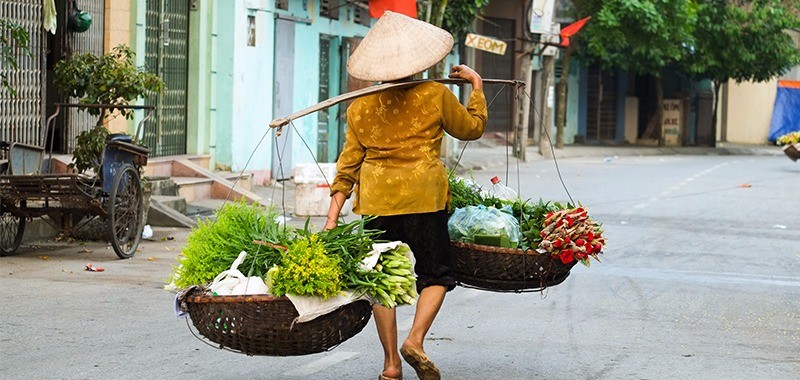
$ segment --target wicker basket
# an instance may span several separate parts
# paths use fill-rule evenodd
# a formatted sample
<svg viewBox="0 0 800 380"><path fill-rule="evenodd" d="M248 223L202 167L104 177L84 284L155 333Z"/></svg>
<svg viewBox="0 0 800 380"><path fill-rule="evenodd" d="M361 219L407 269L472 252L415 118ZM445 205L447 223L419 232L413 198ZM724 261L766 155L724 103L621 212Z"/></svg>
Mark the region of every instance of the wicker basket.
<svg viewBox="0 0 800 380"><path fill-rule="evenodd" d="M292 323L299 316L289 298L264 295L238 296L210 296L198 290L185 295L182 302L194 325L203 336L223 348L250 355L283 356L306 355L330 350L360 332L370 319L372 308L368 301L358 301L345 305L330 313L302 323Z"/></svg>
<svg viewBox="0 0 800 380"><path fill-rule="evenodd" d="M791 160L796 162L800 157L800 143L796 144L787 144L782 146L783 151Z"/></svg>
<svg viewBox="0 0 800 380"><path fill-rule="evenodd" d="M571 269L577 261L565 264L549 255L540 254L531 250L514 249L451 241L450 250L451 264L456 274L456 279L461 285L490 291L505 292L537 291L562 283L569 275Z"/></svg>

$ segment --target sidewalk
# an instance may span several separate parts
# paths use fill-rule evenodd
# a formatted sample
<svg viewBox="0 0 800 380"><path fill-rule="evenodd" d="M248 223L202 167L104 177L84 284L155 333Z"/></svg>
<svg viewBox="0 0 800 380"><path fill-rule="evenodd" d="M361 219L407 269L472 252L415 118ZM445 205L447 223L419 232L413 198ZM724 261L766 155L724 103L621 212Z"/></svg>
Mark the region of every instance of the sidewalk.
<svg viewBox="0 0 800 380"><path fill-rule="evenodd" d="M674 155L710 155L714 156L731 155L760 155L779 156L784 155L779 146L770 145L750 145L719 143L717 147L666 147L623 145L569 145L559 149L554 149L556 159L588 157L643 156ZM456 158L463 148L464 152L459 162L459 170L485 170L491 168L505 166L507 162L516 162L517 158L513 156L512 147L484 141L484 139L469 143L464 150L463 142L456 154ZM531 145L526 148L526 162L532 162L550 160L550 152L546 155L539 154L539 145Z"/></svg>

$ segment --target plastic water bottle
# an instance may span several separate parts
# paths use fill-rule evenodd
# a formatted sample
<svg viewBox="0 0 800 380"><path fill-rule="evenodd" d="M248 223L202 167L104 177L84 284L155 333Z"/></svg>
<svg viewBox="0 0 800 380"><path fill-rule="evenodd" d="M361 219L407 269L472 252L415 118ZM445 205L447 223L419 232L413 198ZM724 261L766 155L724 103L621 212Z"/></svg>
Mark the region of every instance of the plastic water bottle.
<svg viewBox="0 0 800 380"><path fill-rule="evenodd" d="M496 198L508 200L514 200L518 198L516 191L509 187L501 183L499 177L495 176L491 178L492 187L490 191L490 195Z"/></svg>

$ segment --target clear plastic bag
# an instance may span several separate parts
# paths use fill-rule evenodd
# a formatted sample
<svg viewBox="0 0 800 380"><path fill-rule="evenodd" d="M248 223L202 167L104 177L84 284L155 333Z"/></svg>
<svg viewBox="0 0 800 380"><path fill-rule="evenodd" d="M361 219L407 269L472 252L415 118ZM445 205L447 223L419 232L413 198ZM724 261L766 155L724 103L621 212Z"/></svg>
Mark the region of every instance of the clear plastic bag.
<svg viewBox="0 0 800 380"><path fill-rule="evenodd" d="M510 242L519 242L521 236L519 222L510 214L493 207L480 206L469 206L462 208L457 208L448 221L448 229L451 240L466 242L474 242L475 235L503 235L508 236Z"/></svg>

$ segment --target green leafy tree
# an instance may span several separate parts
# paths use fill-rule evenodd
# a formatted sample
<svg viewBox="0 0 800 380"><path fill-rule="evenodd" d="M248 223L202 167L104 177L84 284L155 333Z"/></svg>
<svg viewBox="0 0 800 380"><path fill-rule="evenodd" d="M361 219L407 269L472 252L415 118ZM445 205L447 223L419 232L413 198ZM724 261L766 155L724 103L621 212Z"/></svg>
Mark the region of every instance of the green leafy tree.
<svg viewBox="0 0 800 380"><path fill-rule="evenodd" d="M79 103L86 104L99 104L126 105L142 96L161 91L165 85L157 75L140 70L135 64L133 51L126 45L117 45L110 53L100 56L90 53L73 55L56 63L54 70L54 85L63 96L79 98ZM106 112L113 112L117 110L127 118L131 118L134 113L130 110L113 108L109 109L87 108L88 112L93 115L99 115L98 126L103 124Z"/></svg>
<svg viewBox="0 0 800 380"><path fill-rule="evenodd" d="M445 10L441 26L446 30L450 31L456 40L461 42L467 33L471 31L475 18L478 16L485 6L489 4L489 0L454 0L449 3Z"/></svg>
<svg viewBox="0 0 800 380"><path fill-rule="evenodd" d="M461 41L466 34L471 30L474 20L478 16L485 6L489 4L489 0L427 0L418 2L418 19L422 20L449 31L454 37L455 41ZM442 61L434 67L429 69L428 73L430 78L438 77L444 75L444 67Z"/></svg>
<svg viewBox="0 0 800 380"><path fill-rule="evenodd" d="M781 75L794 66L800 64L800 52L791 37L784 31L800 28L799 3L790 1L772 0L739 1L725 0L702 0L699 4L694 43L690 52L681 63L684 70L695 77L709 79L713 82L715 95L718 99L721 86L730 80L764 82ZM712 118L714 126L716 123L717 113L715 107Z"/></svg>
<svg viewBox="0 0 800 380"><path fill-rule="evenodd" d="M54 70L54 85L62 96L78 98L80 104L106 104L118 106L124 106L142 96L162 91L165 85L158 76L139 69L135 64L133 51L125 45L118 45L110 53L99 56L91 53L73 55L56 63ZM102 153L108 131L104 125L107 114L117 111L126 118L133 118L133 113L131 109L111 108L85 108L90 114L98 116L98 120L94 128L78 134L76 147L73 153L74 162L69 165L81 172L91 169L98 171L102 157Z"/></svg>
<svg viewBox="0 0 800 380"><path fill-rule="evenodd" d="M31 56L29 34L21 25L5 19L0 19L0 88L7 90L12 96L16 96L16 90L12 87L7 75L3 70L14 70L18 68L18 56L21 55Z"/></svg>
<svg viewBox="0 0 800 380"><path fill-rule="evenodd" d="M687 47L693 45L695 39L693 33L698 5L693 0L597 0L595 1L576 1L586 15L592 15L592 19L581 33L581 47L579 54L584 62L596 62L609 69L619 68L633 74L656 77L657 104L661 104L663 99L663 85L662 70L681 61L688 52ZM656 107L656 113L651 118L650 125L660 125L662 114L662 107ZM658 135L659 143L663 145L663 130Z"/></svg>

